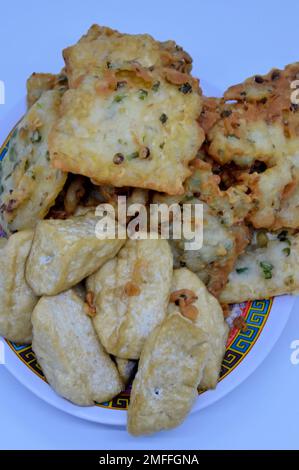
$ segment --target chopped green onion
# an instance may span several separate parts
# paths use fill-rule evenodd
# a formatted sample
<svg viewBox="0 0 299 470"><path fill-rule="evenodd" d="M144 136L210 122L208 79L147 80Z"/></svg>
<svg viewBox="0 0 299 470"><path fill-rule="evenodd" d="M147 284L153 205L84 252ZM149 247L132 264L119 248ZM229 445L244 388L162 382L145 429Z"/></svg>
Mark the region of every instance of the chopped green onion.
<svg viewBox="0 0 299 470"><path fill-rule="evenodd" d="M271 263L265 262L260 262L260 266L263 272L265 280L266 279L270 279L272 278L272 274L273 266Z"/></svg>
<svg viewBox="0 0 299 470"><path fill-rule="evenodd" d="M139 94L139 98L140 100L144 100L148 95L148 92L146 90L142 89L140 89L138 93Z"/></svg>
<svg viewBox="0 0 299 470"><path fill-rule="evenodd" d="M241 268L236 268L236 272L239 274L241 274L247 271L248 271L249 268L247 267L243 267Z"/></svg>
<svg viewBox="0 0 299 470"><path fill-rule="evenodd" d="M291 251L290 247L287 247L282 250L284 254L288 257L289 256Z"/></svg>

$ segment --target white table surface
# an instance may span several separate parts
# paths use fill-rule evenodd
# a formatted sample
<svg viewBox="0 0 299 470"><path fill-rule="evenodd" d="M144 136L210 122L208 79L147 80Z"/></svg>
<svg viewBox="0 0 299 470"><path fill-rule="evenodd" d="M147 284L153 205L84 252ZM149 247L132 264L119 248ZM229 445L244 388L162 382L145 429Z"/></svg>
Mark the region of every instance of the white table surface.
<svg viewBox="0 0 299 470"><path fill-rule="evenodd" d="M5 81L6 103L0 106L0 138L25 97L25 81L32 71L56 72L62 67L61 48L71 44L95 21L128 32L148 32L161 39L173 38L187 49L194 58L194 72L201 77L204 92L222 91L229 85L255 73L263 73L273 66L281 66L299 59L298 34L299 3L295 1L238 1L154 0L144 3L132 0L96 1L47 0L42 2L35 0L0 1L0 80ZM115 448L134 449L159 449L294 448L299 449L299 366L291 363L291 343L299 338L299 300L297 300L287 326L272 352L254 374L227 396L208 408L189 417L180 428L148 438L132 438L122 429L106 427L74 418L54 409L30 393L9 374L4 367L0 365L0 449L111 449Z"/></svg>

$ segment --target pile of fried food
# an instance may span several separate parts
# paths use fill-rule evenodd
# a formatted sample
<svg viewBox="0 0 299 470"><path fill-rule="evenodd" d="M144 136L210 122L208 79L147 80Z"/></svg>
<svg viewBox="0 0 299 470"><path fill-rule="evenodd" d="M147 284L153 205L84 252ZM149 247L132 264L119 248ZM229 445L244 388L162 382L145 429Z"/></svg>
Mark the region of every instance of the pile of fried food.
<svg viewBox="0 0 299 470"><path fill-rule="evenodd" d="M199 389L213 389L217 385L229 329L224 314L228 304L296 292L299 286L299 184L299 109L290 100L290 82L299 78L299 62L282 70L274 69L264 76L257 75L227 90L221 99L202 96L198 80L191 75L192 58L173 41L159 42L148 35L129 35L95 25L75 45L62 51L66 67L57 75L34 73L28 80L28 111L11 136L8 152L1 165L1 224L8 237L1 239L0 254L2 268L0 272L1 297L0 334L17 343L31 343L44 374L55 391L77 405L86 406L110 400L122 391L134 377L128 414L128 431L135 435L146 434L178 425L191 409ZM104 202L117 205L117 195L126 195L130 202L202 203L204 207L203 247L196 251L185 251L184 240L101 240L95 237L95 207Z"/></svg>

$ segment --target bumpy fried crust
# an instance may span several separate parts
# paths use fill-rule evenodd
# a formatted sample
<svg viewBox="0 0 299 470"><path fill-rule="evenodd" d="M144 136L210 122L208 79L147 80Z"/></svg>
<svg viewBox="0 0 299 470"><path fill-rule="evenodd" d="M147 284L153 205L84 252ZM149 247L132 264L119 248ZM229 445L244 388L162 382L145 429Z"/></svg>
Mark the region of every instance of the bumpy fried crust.
<svg viewBox="0 0 299 470"><path fill-rule="evenodd" d="M1 185L1 197L0 220L2 226L7 232L12 231L26 229L34 227L38 220L45 216L66 181L67 174L52 167L50 163L47 140L50 129L57 117L61 97L59 91L48 91L43 93L39 100L33 105L18 125L11 138L8 151L0 165Z"/></svg>
<svg viewBox="0 0 299 470"><path fill-rule="evenodd" d="M154 189L172 194L183 193L182 183L190 174L188 164L195 156L204 138L204 134L197 121L200 113L202 100L198 82L187 73L177 70L176 60L181 51L174 50L174 63L166 64L164 56L168 57L171 47L168 43L163 47L147 36L129 36L104 30L95 41L93 34L91 40L85 38L76 46L65 52L67 71L71 89L64 95L61 108L61 116L50 135L49 144L51 157L54 167L88 176L96 183Z"/></svg>
<svg viewBox="0 0 299 470"><path fill-rule="evenodd" d="M27 281L37 295L55 295L75 285L98 269L108 260L115 256L126 240L117 239L97 239L96 234L96 226L99 220L96 216L89 212L87 214L70 218L66 220L44 220L39 222L36 229L31 251L26 266L26 277Z"/></svg>
<svg viewBox="0 0 299 470"><path fill-rule="evenodd" d="M69 91L64 95L61 110L61 117L50 134L49 145L53 165L65 171L83 174L92 178L96 184L112 184L116 186L129 186L154 189L172 194L183 193L182 183L190 174L188 164L194 157L203 140L203 133L196 120L200 106L200 96L195 92L186 95L180 92L177 87L161 79L159 90L154 91L143 83L127 85L121 93L113 89L104 95L96 91L97 80L87 86ZM160 117L164 114L168 116L167 122L162 123ZM144 99L140 99L143 93L143 89L147 94Z"/></svg>
<svg viewBox="0 0 299 470"><path fill-rule="evenodd" d="M192 272L185 268L174 270L172 285L172 292L189 289L195 294L196 300L191 304L197 309L198 313L195 321L195 325L203 330L207 335L210 351L208 361L203 373L202 379L199 385L200 388L205 389L215 388L217 384L220 372L222 360L225 352L229 327L224 320L222 308L216 298L210 294L200 279ZM169 314L178 310L175 303L170 303L168 309Z"/></svg>
<svg viewBox="0 0 299 470"><path fill-rule="evenodd" d="M32 315L33 333L33 340L32 347L47 379L56 392L76 404L84 406L92 405L96 402L102 402L111 399L121 391L123 386L114 363L99 342L92 325L90 318L85 314L83 301L71 290L54 297L42 297L36 306Z"/></svg>
<svg viewBox="0 0 299 470"><path fill-rule="evenodd" d="M70 83L70 87L76 87L81 77L87 74L92 74L106 67L113 68L124 62L132 62L145 68L160 67L166 67L178 72L189 73L191 69L192 59L184 50L173 41L159 42L155 40L148 34L141 34L137 35L123 34L109 28L100 26L95 24L89 30L74 46L69 47L62 52L66 63L66 72Z"/></svg>
<svg viewBox="0 0 299 470"><path fill-rule="evenodd" d="M288 235L281 237L269 233L265 236L269 239L265 246L259 246L254 239L253 243L249 246L244 254L239 257L234 270L229 276L228 282L225 288L220 295L220 301L224 303L239 303L248 300L262 299L278 295L290 293L298 293L299 287L299 276L298 272L299 252L299 235Z"/></svg>
<svg viewBox="0 0 299 470"><path fill-rule="evenodd" d="M137 374L133 383L128 414L128 431L134 435L150 434L165 429L170 429L180 424L189 412L197 396L197 387L201 380L208 358L208 348L207 337L203 331L178 313L173 313L164 320L162 325L154 330L146 341L140 360Z"/></svg>
<svg viewBox="0 0 299 470"><path fill-rule="evenodd" d="M162 322L166 314L169 293L171 285L173 262L171 251L166 240L149 240L128 240L116 257L108 262L87 280L87 290L94 292L94 302L96 309L96 315L93 319L94 325L103 345L108 352L120 358L129 359L139 359L144 342L151 331Z"/></svg>
<svg viewBox="0 0 299 470"><path fill-rule="evenodd" d="M60 74L56 75L47 73L34 73L28 78L27 83L27 105L28 109L39 99L44 92L54 89L58 90L62 93L66 91L68 84L67 78L63 69Z"/></svg>
<svg viewBox="0 0 299 470"><path fill-rule="evenodd" d="M47 73L34 73L27 79L27 105L28 109L38 100L44 91L52 90L54 88L56 80L56 75L51 74Z"/></svg>
<svg viewBox="0 0 299 470"><path fill-rule="evenodd" d="M280 229L284 226L294 228L299 226L298 208L296 200L296 188L299 183L298 167L299 141L299 116L298 105L291 103L292 82L299 78L299 62L287 66L284 70L273 69L266 76L255 76L238 85L229 88L224 95L223 100L215 99L206 100L201 118L201 125L207 132L208 152L217 162L224 164L234 161L239 167L244 169L244 173L239 172L238 176L241 184L247 185L247 191L251 196L253 206L247 218L256 228ZM261 164L265 167L260 170L256 168ZM283 214L287 208L287 216Z"/></svg>
<svg viewBox="0 0 299 470"><path fill-rule="evenodd" d="M225 285L229 274L232 270L239 254L243 252L250 239L250 231L242 221L231 225L230 224L235 218L238 211L234 212L233 206L230 215L224 212L220 215L219 210L221 206L227 203L226 195L222 198L212 199L211 207L201 199L202 195L199 193L200 198L193 196L194 186L198 187L200 180L195 181L190 178L187 183L186 187L188 187L184 196L180 197L172 197L163 195L156 193L153 199L153 203L165 203L169 205L176 202L187 202L190 204L203 204L203 245L201 249L197 250L185 250L185 238L168 240L174 255L174 266L177 268L186 266L187 268L196 273L199 277L207 286L210 292L217 297ZM209 201L210 195L210 191L213 191L213 186L209 185L205 191L206 197ZM200 178L205 179L205 175L200 175ZM217 210L212 210L213 205Z"/></svg>
<svg viewBox="0 0 299 470"><path fill-rule="evenodd" d="M231 184L226 190L220 189L221 177L213 173L213 169L211 163L205 161L200 158L196 158L192 163L191 167L193 171L192 175L186 180L185 187L186 194L197 195L202 201L206 202L209 206L219 217L224 224L228 226L242 222L252 208L252 201L250 196L246 194L247 187L243 184ZM206 154L202 153L198 155L204 158Z"/></svg>
<svg viewBox="0 0 299 470"><path fill-rule="evenodd" d="M38 298L27 284L24 274L26 260L29 253L33 237L33 231L27 230L14 234L7 240L1 239L0 256L0 260L2 268L0 272L0 302L1 306L0 315L0 335L11 341L23 344L31 343L32 334L31 315Z"/></svg>

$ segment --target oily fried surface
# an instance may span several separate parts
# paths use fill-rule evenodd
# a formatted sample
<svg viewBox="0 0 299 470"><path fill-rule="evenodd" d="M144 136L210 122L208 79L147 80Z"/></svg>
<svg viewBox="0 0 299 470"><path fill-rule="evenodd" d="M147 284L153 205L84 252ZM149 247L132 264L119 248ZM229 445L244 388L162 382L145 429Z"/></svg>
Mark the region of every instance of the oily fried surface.
<svg viewBox="0 0 299 470"><path fill-rule="evenodd" d="M207 362L208 352L206 335L189 320L177 313L169 314L160 327L156 328L147 339L139 363L138 371L133 384L128 412L128 431L134 435L150 434L165 429L170 429L180 424L189 412L197 396L197 387L201 380L203 372Z"/></svg>
<svg viewBox="0 0 299 470"><path fill-rule="evenodd" d="M57 296L41 298L35 308L32 316L33 332L33 340L32 347L48 381L56 392L76 404L83 406L90 406L97 402L102 402L111 399L121 391L123 386L114 363L99 342L93 328L91 320L84 311L84 303L72 289Z"/></svg>
<svg viewBox="0 0 299 470"><path fill-rule="evenodd" d="M54 166L63 170L86 175L99 184L112 184L116 186L129 186L154 189L172 194L183 193L182 183L190 173L188 164L194 157L203 140L203 134L196 120L200 106L200 96L195 92L185 94L179 91L178 87L161 79L158 91L153 90L152 85L134 80L124 86L122 91L112 89L103 94L97 91L98 81L93 79L80 88L66 92L62 100L61 116L50 135L49 144L51 158ZM161 122L162 116L167 119L165 123Z"/></svg>
<svg viewBox="0 0 299 470"><path fill-rule="evenodd" d="M140 34L134 35L128 34L124 34L106 27L102 27L95 24L88 31L74 46L69 47L62 52L66 63L66 72L70 82L70 87L76 87L77 84L84 75L97 73L99 70L107 68L118 68L119 64L126 62L149 69L153 67L162 67L185 73L191 70L192 59L184 50L173 41L158 42L148 34Z"/></svg>
<svg viewBox="0 0 299 470"><path fill-rule="evenodd" d="M224 195L212 199L211 205L207 204L204 199L209 200L215 188L212 184L207 183L207 190L204 189L201 180L205 181L205 175L200 173L200 178L194 179L194 176L187 180L185 196L171 197L155 193L153 199L153 203L163 203L169 205L176 203L200 204L203 208L203 246L197 250L186 250L185 245L186 241L184 237L180 239L170 239L169 242L173 252L175 268L186 267L197 274L202 281L206 284L210 292L217 297L225 285L229 274L232 270L237 258L249 242L250 238L250 232L248 228L240 218L240 213L244 210L244 206L238 215L237 205L234 207L232 203L230 213L222 212L223 207L228 203L228 195ZM207 174L208 178L213 178L208 170ZM204 190L202 193L197 191L200 187ZM216 192L218 193L219 187Z"/></svg>
<svg viewBox="0 0 299 470"><path fill-rule="evenodd" d="M204 134L197 121L201 111L202 100L198 82L186 72L187 66L181 66L181 72L175 61L182 52L174 47L174 63L165 65L164 55L168 56L172 47L170 43L162 47L151 38L140 36L128 36L113 32L108 34L108 46L105 32L96 40L84 40L65 54L70 88L63 97L60 116L49 138L50 155L54 166L63 170L86 175L99 184L111 184L115 186L130 186L148 189L154 189L171 194L183 193L182 183L191 173L187 166L194 157L204 138Z"/></svg>
<svg viewBox="0 0 299 470"><path fill-rule="evenodd" d="M240 256L233 271L229 276L228 282L225 288L220 295L220 301L224 303L238 303L249 300L262 299L278 295L290 293L297 293L299 288L298 264L299 258L299 234L289 234L285 231L282 231L277 234L263 233L262 238L262 244L257 241L256 234L251 244L246 250L244 254Z"/></svg>
<svg viewBox="0 0 299 470"><path fill-rule="evenodd" d="M207 336L210 351L208 361L204 370L201 382L198 384L201 389L206 389L215 388L217 384L220 372L222 362L226 347L226 343L228 334L228 325L225 323L221 306L215 297L211 295L201 280L192 272L185 268L174 270L171 293L189 290L193 292L196 298L192 304L198 311L195 321L195 325L203 331ZM168 311L170 313L177 311L177 305L173 302L169 304Z"/></svg>
<svg viewBox="0 0 299 470"><path fill-rule="evenodd" d="M145 340L152 330L163 321L166 313L173 269L173 259L167 240L148 240L128 240L116 257L108 262L87 280L87 289L94 293L94 304L96 308L96 314L93 319L94 325L103 345L108 352L119 358L128 359L139 359Z"/></svg>
<svg viewBox="0 0 299 470"><path fill-rule="evenodd" d="M34 293L26 282L24 273L26 260L30 250L33 237L33 231L29 230L25 230L12 235L8 240L1 239L0 254L0 259L2 267L0 274L0 301L1 305L0 316L0 335L16 343L27 344L31 342L32 334L31 315L38 298Z"/></svg>
<svg viewBox="0 0 299 470"><path fill-rule="evenodd" d="M52 167L50 162L47 142L49 131L57 117L61 96L59 91L45 91L39 99L30 109L18 125L11 138L8 151L0 165L1 187L0 223L7 232L12 231L33 228L39 219L45 216L66 181L67 174Z"/></svg>
<svg viewBox="0 0 299 470"><path fill-rule="evenodd" d="M77 284L98 269L108 260L114 257L125 242L120 239L100 239L96 237L96 226L100 219L88 211L85 215L75 216L65 220L55 219L43 220L38 223L29 257L26 266L26 277L27 281L37 295L55 295Z"/></svg>
<svg viewBox="0 0 299 470"><path fill-rule="evenodd" d="M28 78L27 83L27 105L28 109L39 99L44 92L50 90L54 89L58 90L62 93L66 91L68 84L67 78L63 70L60 74L56 75L48 73L34 73Z"/></svg>
<svg viewBox="0 0 299 470"><path fill-rule="evenodd" d="M297 190L299 179L298 159L299 149L299 122L298 105L291 103L292 82L299 78L299 63L289 64L284 70L273 69L265 76L257 75L248 79L244 83L231 87L225 92L223 100L215 99L205 99L204 107L200 122L207 132L207 152L216 161L223 165L232 162L236 164L239 168L236 175L240 184L247 187L246 192L251 195L252 207L246 219L257 228L264 228L275 230L285 227L295 228L299 225L297 196Z"/></svg>

